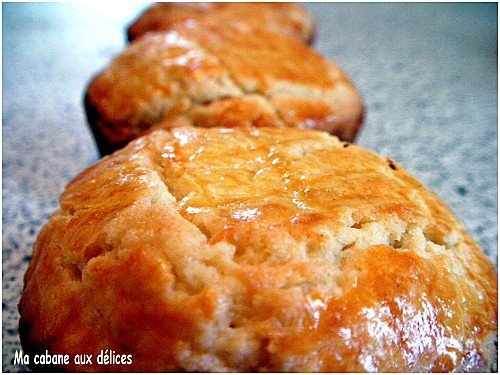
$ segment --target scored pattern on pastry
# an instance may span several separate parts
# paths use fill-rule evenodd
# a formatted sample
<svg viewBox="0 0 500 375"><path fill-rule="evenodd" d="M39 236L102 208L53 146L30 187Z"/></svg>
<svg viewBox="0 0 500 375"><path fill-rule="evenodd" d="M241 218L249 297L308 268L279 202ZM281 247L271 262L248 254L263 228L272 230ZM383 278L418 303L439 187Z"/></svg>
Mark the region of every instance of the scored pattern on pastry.
<svg viewBox="0 0 500 375"><path fill-rule="evenodd" d="M219 25L230 25L241 31L249 33L260 30L288 36L305 43L310 43L314 35L314 22L311 14L304 8L297 4L291 3L242 3L159 3L150 7L131 24L127 31L128 40L133 41L148 32L169 31L176 25L186 25L201 24L210 26Z"/></svg>
<svg viewBox="0 0 500 375"><path fill-rule="evenodd" d="M320 132L292 129L209 129L183 127L147 135L81 173L68 185L60 200L61 209L54 214L37 240L20 305L22 342L25 350L69 353L96 352L104 348L135 355L132 366L73 367L69 370L134 371L306 371L355 372L364 371L405 372L486 371L495 359L494 339L497 328L497 284L494 267L441 200L404 171L400 165Z"/></svg>

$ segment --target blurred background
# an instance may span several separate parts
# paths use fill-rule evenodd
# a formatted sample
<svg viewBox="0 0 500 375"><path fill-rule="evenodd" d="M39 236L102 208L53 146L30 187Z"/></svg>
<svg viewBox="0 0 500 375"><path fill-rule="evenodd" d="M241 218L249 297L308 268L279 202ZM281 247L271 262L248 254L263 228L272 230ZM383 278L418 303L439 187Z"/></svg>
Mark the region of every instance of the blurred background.
<svg viewBox="0 0 500 375"><path fill-rule="evenodd" d="M313 47L339 65L356 84L364 98L367 108L365 125L356 143L397 161L445 200L496 264L497 260L498 209L498 66L497 3L374 4L307 3L317 22L317 32ZM20 348L17 330L18 316L17 305L22 287L22 279L37 234L50 215L58 206L58 198L67 182L83 169L98 160L98 154L84 115L82 104L83 93L92 76L105 67L125 46L125 28L148 4L133 2L123 2L118 4L3 3L2 157L3 301L2 307L3 371L22 371L27 369L12 364L14 352Z"/></svg>

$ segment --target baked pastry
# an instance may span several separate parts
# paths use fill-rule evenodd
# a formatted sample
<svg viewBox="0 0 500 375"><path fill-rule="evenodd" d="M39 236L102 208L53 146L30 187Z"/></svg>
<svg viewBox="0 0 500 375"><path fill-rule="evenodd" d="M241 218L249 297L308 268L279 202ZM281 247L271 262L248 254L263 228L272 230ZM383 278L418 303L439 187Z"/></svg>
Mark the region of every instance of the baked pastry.
<svg viewBox="0 0 500 375"><path fill-rule="evenodd" d="M153 126L167 129L180 124L206 127L217 126L225 127L244 126L288 127L321 129L336 135L344 140L353 141L363 119L363 106L358 92L340 69L308 47L290 38L256 30L251 34L239 32L229 27L200 27L192 26L167 33L149 34L137 40L92 81L88 88L85 99L86 112L101 153L106 154L124 146L131 140L150 131Z"/></svg>
<svg viewBox="0 0 500 375"><path fill-rule="evenodd" d="M158 3L149 8L132 23L126 32L130 42L148 32L165 31L171 31L173 27L180 24L185 25L199 24L210 25L232 25L244 32L252 33L256 30L262 30L294 38L302 43L311 43L315 29L313 17L307 10L295 3L236 3Z"/></svg>
<svg viewBox="0 0 500 375"><path fill-rule="evenodd" d="M20 330L24 351L96 355L105 349L133 357L130 365L68 365L64 369L78 371L280 371L383 372L484 371L496 362L497 302L497 281L493 265L442 201L395 163L319 131L266 128L209 129L182 127L142 137L81 173L67 187L60 200L61 206L39 235L27 273L20 305Z"/></svg>

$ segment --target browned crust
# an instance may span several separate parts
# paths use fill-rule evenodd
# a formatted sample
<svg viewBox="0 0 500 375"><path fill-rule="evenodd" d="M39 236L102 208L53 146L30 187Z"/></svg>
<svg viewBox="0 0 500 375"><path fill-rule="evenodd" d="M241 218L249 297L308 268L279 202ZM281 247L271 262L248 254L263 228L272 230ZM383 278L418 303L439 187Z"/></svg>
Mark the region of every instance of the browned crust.
<svg viewBox="0 0 500 375"><path fill-rule="evenodd" d="M159 3L145 10L127 29L127 40L131 42L149 32L170 31L179 25L195 22L208 25L233 23L243 28L247 32L251 32L256 29L260 29L294 38L306 44L311 44L314 39L316 28L312 15L306 9L295 3Z"/></svg>
<svg viewBox="0 0 500 375"><path fill-rule="evenodd" d="M47 349L55 353L95 353L104 348L134 354L133 366L71 366L65 369L75 371L306 371L353 372L365 371L404 372L488 371L496 359L494 340L497 330L497 279L494 267L446 205L397 164L320 132L266 128L208 129L181 127L168 132L159 131L139 139L87 169L69 183L60 200L61 206L37 238L20 305L22 346L30 353Z"/></svg>
<svg viewBox="0 0 500 375"><path fill-rule="evenodd" d="M362 124L364 109L360 95L354 86L340 69L311 49L291 39L257 31L250 35L228 27L204 27L179 28L167 34L148 34L136 41L90 83L85 98L85 105L89 122L98 140L99 148L104 154L117 149L137 137L149 132L154 128L168 128L180 123L204 127L219 126L265 126L307 128L326 131L346 141L353 141ZM263 115L253 117L254 112Z"/></svg>
<svg viewBox="0 0 500 375"><path fill-rule="evenodd" d="M84 97L84 105L85 113L87 118L87 122L94 137L98 150L101 155L106 155L110 154L119 149L125 146L129 142L125 141L123 142L111 143L114 137L106 136L102 130L110 127L103 118L99 114L96 107L92 105L88 95L88 87L86 93ZM91 87L93 79L89 85Z"/></svg>

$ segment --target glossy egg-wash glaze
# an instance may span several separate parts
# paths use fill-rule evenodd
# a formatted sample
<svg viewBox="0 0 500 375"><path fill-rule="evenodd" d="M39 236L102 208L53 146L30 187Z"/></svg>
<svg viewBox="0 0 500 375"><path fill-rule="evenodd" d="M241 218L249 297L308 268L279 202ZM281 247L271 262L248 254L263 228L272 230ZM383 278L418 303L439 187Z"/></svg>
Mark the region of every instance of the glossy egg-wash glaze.
<svg viewBox="0 0 500 375"><path fill-rule="evenodd" d="M103 347L135 355L133 366L73 366L70 370L187 371L422 371L485 371L495 360L494 340L497 328L497 283L494 267L439 198L421 186L396 163L322 133L292 129L204 129L189 127L151 133L88 169L70 183L61 198L61 208L43 230L36 245L20 306L23 344L27 351L99 352Z"/></svg>
<svg viewBox="0 0 500 375"><path fill-rule="evenodd" d="M361 98L355 87L338 67L307 46L293 39L258 29L249 33L227 24L202 25L195 23L175 25L169 32L149 33L138 39L112 61L89 85L85 98L87 116L102 154L109 153L124 146L131 140L157 128L168 129L185 124L203 127L286 127L321 129L350 142L354 139L362 123L364 110Z"/></svg>

